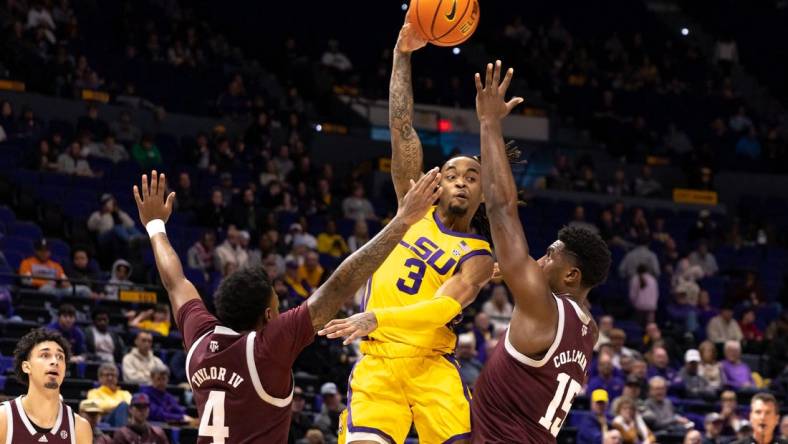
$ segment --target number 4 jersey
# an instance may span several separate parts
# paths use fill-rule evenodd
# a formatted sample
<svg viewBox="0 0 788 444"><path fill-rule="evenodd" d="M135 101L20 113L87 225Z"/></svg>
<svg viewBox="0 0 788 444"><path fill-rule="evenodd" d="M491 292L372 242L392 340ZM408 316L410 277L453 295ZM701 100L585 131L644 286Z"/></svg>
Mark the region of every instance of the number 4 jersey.
<svg viewBox="0 0 788 444"><path fill-rule="evenodd" d="M367 283L361 310L372 310L378 308L403 307L434 298L438 289L443 283L460 270L464 261L478 255L491 255L489 243L482 237L471 233L463 233L450 230L442 223L434 206L423 218L409 229L399 244ZM453 354L457 338L450 328L444 326L437 329L416 330L387 326L379 328L371 334L369 340L363 341L361 347L363 353L388 357L411 357L429 355Z"/></svg>
<svg viewBox="0 0 788 444"><path fill-rule="evenodd" d="M559 431L567 417L575 396L582 390L591 361L597 328L593 320L573 301L567 297L555 296L558 310L558 322L555 340L542 359L536 361L517 351L510 342L508 329L504 340L499 342L476 383L472 408L472 443L544 443L555 442Z"/></svg>
<svg viewBox="0 0 788 444"><path fill-rule="evenodd" d="M302 349L314 340L314 331L306 303L285 312L269 322L262 331L239 333L219 324L218 320L208 312L201 300L192 300L183 305L177 313L177 322L182 332L187 353L186 363L187 377L192 388L199 415L198 444L228 444L283 443L287 441L291 415L291 403L293 390L292 367L293 362Z"/></svg>

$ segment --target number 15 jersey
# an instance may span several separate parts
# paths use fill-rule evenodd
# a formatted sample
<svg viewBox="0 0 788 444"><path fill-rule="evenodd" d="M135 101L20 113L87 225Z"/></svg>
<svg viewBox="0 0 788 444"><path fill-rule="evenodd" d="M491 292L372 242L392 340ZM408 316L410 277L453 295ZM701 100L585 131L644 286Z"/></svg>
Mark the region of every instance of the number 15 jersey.
<svg viewBox="0 0 788 444"><path fill-rule="evenodd" d="M489 243L481 236L471 233L463 233L450 230L442 223L434 206L422 219L411 227L397 246L366 284L362 309L368 311L378 308L402 307L434 298L438 289L443 283L460 270L465 260L478 255L491 255ZM453 353L456 342L455 334L446 326L416 330L386 326L376 329L362 344L362 353L387 357L413 357Z"/></svg>

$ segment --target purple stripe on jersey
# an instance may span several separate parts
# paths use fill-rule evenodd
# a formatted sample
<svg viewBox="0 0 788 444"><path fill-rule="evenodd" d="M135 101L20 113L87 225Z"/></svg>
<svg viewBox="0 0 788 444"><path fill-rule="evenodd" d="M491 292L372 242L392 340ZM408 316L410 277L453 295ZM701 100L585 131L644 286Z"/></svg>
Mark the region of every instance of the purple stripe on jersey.
<svg viewBox="0 0 788 444"><path fill-rule="evenodd" d="M483 236L473 233L466 233L454 231L448 228L444 225L440 219L437 214L437 208L436 211L433 211L433 218L440 231L446 234L457 237L477 239L479 240L488 241Z"/></svg>
<svg viewBox="0 0 788 444"><path fill-rule="evenodd" d="M445 354L444 357L448 361L453 364L456 369L458 373L458 377L459 377L463 387L463 392L466 399L469 403L471 402L470 391L468 387L462 381L460 371L460 366L456 359L453 355L449 354Z"/></svg>
<svg viewBox="0 0 788 444"><path fill-rule="evenodd" d="M348 432L368 433L372 433L382 437L392 443L396 442L390 435L376 428L359 426L354 426L352 420L352 412L351 408L352 402L352 386L351 386L354 368L362 360L358 360L352 367L348 381L347 408L348 413L347 418L347 424Z"/></svg>
<svg viewBox="0 0 788 444"><path fill-rule="evenodd" d="M468 433L464 433L453 436L444 442L443 444L450 444L462 439L470 439L471 437L471 432L466 432Z"/></svg>
<svg viewBox="0 0 788 444"><path fill-rule="evenodd" d="M372 277L370 277L367 281L365 287L365 291L362 299L361 308L361 312L367 311L366 310L366 306L369 300L371 289L371 285Z"/></svg>
<svg viewBox="0 0 788 444"><path fill-rule="evenodd" d="M491 252L487 250L473 250L467 254L462 257L458 262L454 270L455 275L460 269L463 263L468 259L472 257L482 255L491 256Z"/></svg>

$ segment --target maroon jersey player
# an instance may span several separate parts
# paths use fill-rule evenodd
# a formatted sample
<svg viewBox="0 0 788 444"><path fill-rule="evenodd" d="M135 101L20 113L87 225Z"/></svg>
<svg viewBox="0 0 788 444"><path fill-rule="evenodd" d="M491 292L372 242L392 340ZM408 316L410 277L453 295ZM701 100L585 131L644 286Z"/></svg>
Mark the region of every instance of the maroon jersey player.
<svg viewBox="0 0 788 444"><path fill-rule="evenodd" d="M164 231L164 224L170 215L174 201L174 192L165 197L166 182L164 174L152 172L150 181L143 174L141 189L135 186L134 193L141 221L148 230L161 280L168 293L187 352L186 364L188 380L192 388L199 415L198 444L278 443L287 442L294 383L291 369L296 356L313 340L315 331L323 327L380 265L412 224L421 219L442 191L438 184L441 175L435 169L413 184L402 202L396 216L376 237L342 263L326 282L303 304L280 315L278 311L279 301L263 269L243 269L225 278L217 292L215 301L217 318L207 311L195 288L184 276L180 260L170 244Z"/></svg>
<svg viewBox="0 0 788 444"><path fill-rule="evenodd" d="M476 107L481 126L482 185L500 272L513 294L515 305L511 322L504 339L497 346L476 383L472 408L472 443L537 443L554 442L576 396L584 384L599 330L585 307L588 291L606 279L611 260L609 249L599 236L584 228L564 227L544 256L537 260L531 258L518 213L516 188L509 165L502 136L501 121L523 99L516 97L506 102L504 98L513 74L510 68L501 81L501 64L498 60L495 65L488 64L484 86L480 76L476 75Z"/></svg>
<svg viewBox="0 0 788 444"><path fill-rule="evenodd" d="M0 404L0 443L27 444L37 444L43 442L50 444L89 444L93 442L92 428L85 419L75 414L70 407L63 402L59 392L63 382L70 353L69 342L58 332L41 328L29 332L18 341L14 354L14 364L16 377L29 388L26 394Z"/></svg>

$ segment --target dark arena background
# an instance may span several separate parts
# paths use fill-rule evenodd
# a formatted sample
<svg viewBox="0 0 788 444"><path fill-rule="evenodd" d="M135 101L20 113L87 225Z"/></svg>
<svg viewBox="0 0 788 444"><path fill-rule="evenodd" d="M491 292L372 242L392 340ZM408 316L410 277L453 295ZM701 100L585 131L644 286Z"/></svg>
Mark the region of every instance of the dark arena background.
<svg viewBox="0 0 788 444"><path fill-rule="evenodd" d="M149 423L162 429L171 443L196 443L200 420L185 374L185 354L131 191L143 172L164 171L178 199L166 233L209 310L222 278L242 267L264 267L285 310L302 303L345 257L373 237L395 214L397 201L390 175L388 91L394 45L408 5L400 1L288 2L149 0L2 0L0 14L0 397L12 400L28 390L14 375L13 351L20 337L40 325L62 331L74 350L61 391L64 401L94 423L94 433L119 442L133 394L146 393L151 400ZM471 38L457 47L428 46L413 55L414 124L424 144L425 170L456 154L479 154L479 126L475 111L473 74L498 58L516 71L509 93L526 99L503 123L504 137L519 146L523 159L512 167L523 203L519 214L534 258L542 256L562 226L583 226L599 233L613 252L608 280L588 295L601 334L583 391L576 399L557 439L562 443L726 443L752 436L750 398L765 390L777 397L782 420L774 436L788 437L788 314L788 101L788 1L703 0L482 1L479 27ZM318 337L295 361L290 443L336 443L339 415L345 407L349 371L360 355L357 345ZM512 302L504 283L488 283L455 327L461 376L470 389L511 320ZM359 311L364 288L337 315L343 318ZM618 406L621 396L634 399L634 414ZM666 380L667 402L658 395L658 375ZM406 442L419 442L414 428Z"/></svg>

